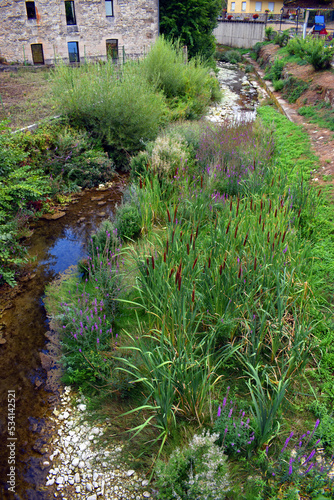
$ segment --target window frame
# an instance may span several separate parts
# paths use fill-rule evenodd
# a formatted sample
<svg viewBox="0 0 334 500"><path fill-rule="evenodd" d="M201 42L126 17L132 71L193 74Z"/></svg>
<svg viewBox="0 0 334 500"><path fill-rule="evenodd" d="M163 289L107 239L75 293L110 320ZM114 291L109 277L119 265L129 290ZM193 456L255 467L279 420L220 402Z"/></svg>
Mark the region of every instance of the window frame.
<svg viewBox="0 0 334 500"><path fill-rule="evenodd" d="M74 26L77 24L76 19L75 9L74 0L65 0L64 2L65 10L66 22L67 26ZM71 9L71 17L69 14L68 8L70 7Z"/></svg>
<svg viewBox="0 0 334 500"><path fill-rule="evenodd" d="M37 19L37 15L36 10L35 1L27 1L25 2L26 8L27 19Z"/></svg>
<svg viewBox="0 0 334 500"><path fill-rule="evenodd" d="M231 12L235 12L235 1L233 2L231 2Z"/></svg>
<svg viewBox="0 0 334 500"><path fill-rule="evenodd" d="M113 0L105 0L105 7L106 17L110 17L108 18L114 17L114 11L113 4ZM110 7L110 8L108 11L107 7L108 4ZM111 13L110 15L109 10L111 11Z"/></svg>
<svg viewBox="0 0 334 500"><path fill-rule="evenodd" d="M275 2L268 2L268 9L270 12L274 12L275 6ZM272 5L272 9L271 10L270 5Z"/></svg>
<svg viewBox="0 0 334 500"><path fill-rule="evenodd" d="M106 39L106 48L107 58L112 57L110 58L114 61L117 61L119 57L119 51L118 53L119 48L118 43L118 39ZM109 49L108 51L108 45L111 46L115 46L115 52L111 52L111 54Z"/></svg>
<svg viewBox="0 0 334 500"><path fill-rule="evenodd" d="M241 11L244 12L246 11L247 3L246 1L242 1L241 4Z"/></svg>
<svg viewBox="0 0 334 500"><path fill-rule="evenodd" d="M80 62L79 47L79 42L77 41L69 41L68 43L67 41L68 49L69 59L69 63L73 64L74 63L78 63ZM70 44L76 44L76 52L71 52L70 49ZM75 53L77 57L76 58L75 60L71 60L71 54L74 53Z"/></svg>
<svg viewBox="0 0 334 500"><path fill-rule="evenodd" d="M256 14L258 12L262 12L262 1L256 1L255 6L255 10Z"/></svg>

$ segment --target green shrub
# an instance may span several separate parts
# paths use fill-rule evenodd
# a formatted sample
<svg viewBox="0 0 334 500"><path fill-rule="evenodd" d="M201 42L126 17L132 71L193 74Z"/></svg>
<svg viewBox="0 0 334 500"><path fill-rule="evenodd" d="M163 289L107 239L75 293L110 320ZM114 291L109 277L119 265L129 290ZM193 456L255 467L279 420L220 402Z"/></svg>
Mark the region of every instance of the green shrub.
<svg viewBox="0 0 334 500"><path fill-rule="evenodd" d="M284 88L285 82L282 80L274 80L273 82L273 86L275 91L280 91Z"/></svg>
<svg viewBox="0 0 334 500"><path fill-rule="evenodd" d="M139 209L136 205L132 204L124 204L118 208L116 215L115 223L115 227L117 230L117 236L123 240L132 239L136 237L139 233L141 229L141 218L140 214Z"/></svg>
<svg viewBox="0 0 334 500"><path fill-rule="evenodd" d="M324 40L317 38L308 37L304 39L298 38L291 39L288 44L287 47L288 52L297 56L311 64L316 71L328 69L333 58L334 54L334 46L329 44Z"/></svg>
<svg viewBox="0 0 334 500"><path fill-rule="evenodd" d="M304 82L304 81L299 79L292 76L291 76L286 80L284 82L284 87L283 96L287 99L289 103L293 103L296 102L299 97L307 90L309 86L308 83Z"/></svg>
<svg viewBox="0 0 334 500"><path fill-rule="evenodd" d="M250 419L245 416L245 411L238 411L238 409L233 401L229 402L225 397L222 406L219 406L217 418L214 424L214 432L218 434L217 444L221 447L223 447L226 454L230 456L249 456L252 449L255 443L255 433L250 424Z"/></svg>
<svg viewBox="0 0 334 500"><path fill-rule="evenodd" d="M119 69L110 61L104 64L84 64L79 67L73 67L60 64L55 67L53 82L54 93L61 112L67 115L71 121L79 127L87 130L102 141L105 146L121 166L127 165L127 156L143 148L143 144L155 138L163 121L166 110L163 94L157 92L154 84L147 81L138 64L129 62Z"/></svg>
<svg viewBox="0 0 334 500"><path fill-rule="evenodd" d="M196 500L200 499L213 500L222 500L226 498L226 493L229 488L229 477L227 468L226 459L221 448L214 444L217 437L217 433L211 436L203 434L201 435L195 435L187 448L180 450L178 449L173 452L167 464L160 461L157 464L156 469L158 496L158 500Z"/></svg>
<svg viewBox="0 0 334 500"><path fill-rule="evenodd" d="M334 45L327 45L325 40L313 38L312 39L308 39L308 43L305 48L305 58L308 63L312 64L313 68L317 71L328 69L333 58L334 52Z"/></svg>
<svg viewBox="0 0 334 500"><path fill-rule="evenodd" d="M113 163L99 145L93 143L92 139L85 130L78 130L62 122L54 122L56 123L45 124L33 132L23 132L15 136L15 142L29 157L29 163L40 168L54 180L58 180L62 186L69 185L73 187L78 186L85 188L95 186L100 183L111 179L114 169Z"/></svg>
<svg viewBox="0 0 334 500"><path fill-rule="evenodd" d="M275 58L273 62L265 74L265 79L273 81L276 81L281 79L282 73L285 63L283 59Z"/></svg>
<svg viewBox="0 0 334 500"><path fill-rule="evenodd" d="M152 84L156 84L160 90L162 90L167 99L174 100L173 107L178 106L180 100L184 104L183 111L185 118L195 119L202 116L211 100L216 100L220 97L219 86L215 77L210 75L210 68L202 63L200 59L194 58L186 62L182 48L178 45L164 39L164 37L159 37L144 60L141 62L141 70L147 79Z"/></svg>
<svg viewBox="0 0 334 500"><path fill-rule="evenodd" d="M239 51L235 50L227 50L229 51L221 52L219 54L218 60L224 62L228 62L234 64L235 64L242 61L242 57Z"/></svg>
<svg viewBox="0 0 334 500"><path fill-rule="evenodd" d="M271 41L274 38L275 34L274 30L272 26L267 26L265 29L265 38L267 41Z"/></svg>
<svg viewBox="0 0 334 500"><path fill-rule="evenodd" d="M0 129L0 285L6 282L13 286L15 285L15 275L18 268L25 260L26 250L19 241L20 234L27 225L28 215L34 213L30 210L40 210L43 205L43 197L50 192L48 179L39 168L35 168L29 164L28 154L16 143L16 138L8 129L6 123L0 122Z"/></svg>
<svg viewBox="0 0 334 500"><path fill-rule="evenodd" d="M251 55L255 54L254 55L255 60L257 60L259 58L260 54L260 52L262 48L265 44L264 42L257 42L252 48Z"/></svg>
<svg viewBox="0 0 334 500"><path fill-rule="evenodd" d="M300 57L304 56L304 44L305 46L304 40L298 37L293 37L295 38L290 39L287 44L286 49L290 55L296 55Z"/></svg>
<svg viewBox="0 0 334 500"><path fill-rule="evenodd" d="M281 32L283 33L277 33L274 39L274 43L280 46L281 47L283 47L287 45L289 38L289 34L285 32Z"/></svg>

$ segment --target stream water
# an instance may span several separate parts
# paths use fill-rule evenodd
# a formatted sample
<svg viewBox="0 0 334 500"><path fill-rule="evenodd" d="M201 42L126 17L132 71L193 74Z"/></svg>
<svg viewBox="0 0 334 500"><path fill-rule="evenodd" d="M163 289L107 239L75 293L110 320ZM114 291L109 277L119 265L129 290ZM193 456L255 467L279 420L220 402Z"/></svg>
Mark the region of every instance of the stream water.
<svg viewBox="0 0 334 500"><path fill-rule="evenodd" d="M35 258L22 282L18 287L16 295L9 300L2 314L0 327L6 342L0 345L0 430L1 434L0 473L0 499L14 498L35 500L48 498L47 492L42 489L48 467L43 464L43 448L48 439L49 430L47 423L51 405L54 395L44 389L46 374L41 365L41 353L45 352L48 326L42 299L45 287L58 273L77 263L79 259L85 256L85 245L89 236L98 226L103 219L113 216L115 205L121 201L125 178L123 177L114 182L112 187L104 191L92 190L82 193L65 209L66 215L56 220L39 220L29 243L29 254ZM11 413L13 425L7 425L8 401L13 393L8 391L15 391L15 410ZM15 495L9 490L11 477L7 475L12 471L15 485ZM9 408L13 409L12 402Z"/></svg>
<svg viewBox="0 0 334 500"><path fill-rule="evenodd" d="M49 467L47 461L43 456L45 444L51 431L49 420L54 394L46 390L46 373L41 364L41 357L47 348L45 335L48 330L48 326L42 299L46 285L56 276L85 256L85 245L89 236L98 226L103 219L113 216L115 204L121 201L125 178L120 177L106 191L92 190L81 193L65 210L66 216L55 220L39 220L34 228L34 232L29 241L29 254L35 258L13 296L6 289L0 290L0 303L6 303L6 308L0 314L0 330L5 341L0 347L0 500L11 498L18 500L49 500L49 494L43 486ZM229 116L240 121L254 120L257 101L256 83L235 66L227 64L219 66L218 78L224 93L222 102L210 110L208 119L219 123ZM13 424L8 425L8 394L12 402L11 394L15 394L15 410L10 406ZM8 491L12 478L15 485L15 494ZM7 293L7 301L2 300ZM9 435L9 428L13 435Z"/></svg>

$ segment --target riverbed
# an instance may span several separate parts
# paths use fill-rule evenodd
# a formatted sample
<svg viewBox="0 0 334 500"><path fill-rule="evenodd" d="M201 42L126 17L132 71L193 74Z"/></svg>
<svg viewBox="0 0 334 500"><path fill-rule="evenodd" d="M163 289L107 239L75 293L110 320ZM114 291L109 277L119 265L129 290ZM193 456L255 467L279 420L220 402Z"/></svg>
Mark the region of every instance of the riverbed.
<svg viewBox="0 0 334 500"><path fill-rule="evenodd" d="M117 176L110 187L82 192L75 196L70 204L59 208L62 217L38 220L32 227L33 233L28 243L30 256L34 260L30 263L22 280L13 296L7 303L6 309L2 312L0 327L4 342L0 346L1 385L0 392L1 407L0 412L1 450L0 463L0 492L4 498L9 498L7 475L9 471L7 443L13 443L13 458L15 493L12 498L34 500L47 500L53 497L52 491L45 487L49 476L50 464L45 456L50 435L54 433L52 412L55 404L59 402L57 388L49 384L41 360L47 358L50 348L45 335L49 328L43 305L43 296L46 285L56 277L86 255L86 243L90 234L95 230L103 219L113 216L116 204L121 202L123 192L126 181L124 177ZM238 122L248 122L255 119L258 93L260 88L254 78L240 70L236 65L219 63L217 76L223 93L222 101L209 110L207 119L217 123L222 123L227 119ZM15 393L14 423L11 427L14 436L8 435L7 414L8 391ZM54 368L49 366L49 372Z"/></svg>

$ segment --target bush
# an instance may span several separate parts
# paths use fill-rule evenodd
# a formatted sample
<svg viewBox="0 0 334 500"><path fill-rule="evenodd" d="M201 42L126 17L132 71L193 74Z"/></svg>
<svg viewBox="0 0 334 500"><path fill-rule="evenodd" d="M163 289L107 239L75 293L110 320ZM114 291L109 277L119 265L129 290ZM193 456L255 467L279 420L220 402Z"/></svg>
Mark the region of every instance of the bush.
<svg viewBox="0 0 334 500"><path fill-rule="evenodd" d="M257 42L253 47L251 53L255 55L255 60L257 60L259 58L261 49L265 45L264 42Z"/></svg>
<svg viewBox="0 0 334 500"><path fill-rule="evenodd" d="M73 67L60 64L55 67L53 83L54 93L59 105L60 111L68 116L72 123L89 131L97 138L101 139L103 144L122 167L128 164L128 156L141 149L146 142L155 138L162 122L166 109L163 95L157 91L154 84L148 82L137 63L128 63L119 69L110 61L104 64L84 64L79 67Z"/></svg>
<svg viewBox="0 0 334 500"><path fill-rule="evenodd" d="M221 447L223 447L226 454L238 457L243 456L249 456L255 444L255 433L250 425L250 419L245 417L245 411L239 411L233 401L229 403L226 396L224 399L223 404L218 408L217 419L214 425L214 432L218 434L217 444Z"/></svg>
<svg viewBox="0 0 334 500"><path fill-rule="evenodd" d="M317 71L328 69L333 58L334 52L334 46L326 45L326 42L324 40L312 38L313 39L307 39L308 43L305 47L305 58L313 67Z"/></svg>
<svg viewBox="0 0 334 500"><path fill-rule="evenodd" d="M289 103L293 103L307 90L309 86L308 83L304 82L304 81L299 79L292 76L290 76L284 83L284 89L283 96L287 99Z"/></svg>
<svg viewBox="0 0 334 500"><path fill-rule="evenodd" d="M199 58L194 58L186 63L183 51L178 45L159 37L145 59L141 62L141 70L147 79L152 84L156 84L169 100L174 100L173 107L178 107L180 99L184 105L183 108L184 117L192 119L201 117L204 113L211 99L216 101L220 96L218 83L215 77L211 76L209 68L202 63Z"/></svg>
<svg viewBox="0 0 334 500"><path fill-rule="evenodd" d="M287 49L290 54L296 55L303 59L313 66L316 71L328 69L333 58L334 54L334 46L329 44L325 40L314 38L309 37L304 39L296 38L290 40L287 46Z"/></svg>
<svg viewBox="0 0 334 500"><path fill-rule="evenodd" d="M234 64L235 64L242 61L242 57L239 51L235 50L230 50L223 52L219 52L219 54L217 57L218 60L224 62L228 62Z"/></svg>
<svg viewBox="0 0 334 500"><path fill-rule="evenodd" d="M275 33L272 27L270 26L269 26L265 28L265 38L267 41L271 41L274 36L274 32Z"/></svg>
<svg viewBox="0 0 334 500"><path fill-rule="evenodd" d="M23 132L15 137L16 144L28 154L30 164L40 168L54 180L61 181L62 186L67 185L86 187L92 187L111 178L114 171L113 163L99 145L93 145L92 139L85 130L78 130L65 123L59 122L54 123L45 124L32 133L30 132Z"/></svg>
<svg viewBox="0 0 334 500"><path fill-rule="evenodd" d="M284 87L285 82L282 80L274 80L273 82L273 86L275 91L281 91Z"/></svg>
<svg viewBox="0 0 334 500"><path fill-rule="evenodd" d="M281 79L282 72L285 64L283 59L275 58L269 69L266 71L265 75L265 79L273 81L276 81Z"/></svg>
<svg viewBox="0 0 334 500"><path fill-rule="evenodd" d="M25 260L26 250L19 241L21 232L27 224L28 216L32 214L31 208L41 209L43 205L42 198L51 191L47 178L39 168L33 168L29 163L28 154L16 143L16 138L9 130L6 123L0 122L0 243L0 285L6 282L13 286L15 285L15 276L17 269Z"/></svg>
<svg viewBox="0 0 334 500"><path fill-rule="evenodd" d="M117 236L123 240L132 239L136 237L139 233L141 229L141 217L139 212L139 208L133 204L124 204L118 208L116 215L115 223L115 227L117 230Z"/></svg>
<svg viewBox="0 0 334 500"><path fill-rule="evenodd" d="M178 449L173 452L167 464L160 461L157 463L156 472L157 478L156 485L158 489L158 499L163 500L170 500L174 499L183 500L222 500L226 498L226 493L229 488L229 478L227 468L226 459L221 448L214 444L217 437L217 433L211 436L203 434L201 435L195 435L187 448L180 450Z"/></svg>
<svg viewBox="0 0 334 500"><path fill-rule="evenodd" d="M285 32L281 32L283 33L277 33L274 39L274 43L280 46L281 47L283 47L287 45L289 38L289 34Z"/></svg>

